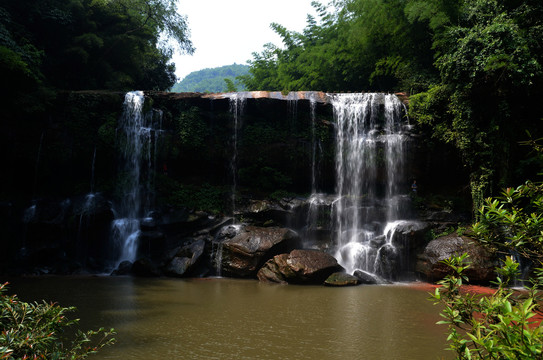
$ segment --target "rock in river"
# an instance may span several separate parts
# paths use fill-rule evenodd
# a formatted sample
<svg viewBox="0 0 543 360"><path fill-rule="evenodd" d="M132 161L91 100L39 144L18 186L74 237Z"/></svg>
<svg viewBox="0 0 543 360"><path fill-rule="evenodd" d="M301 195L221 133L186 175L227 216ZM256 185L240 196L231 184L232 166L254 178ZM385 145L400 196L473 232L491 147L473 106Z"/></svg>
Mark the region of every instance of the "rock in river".
<svg viewBox="0 0 543 360"><path fill-rule="evenodd" d="M288 254L280 254L269 260L259 271L257 275L260 281L299 284L321 284L332 274L336 272L344 272L344 269L338 264L336 259L329 254L318 250L294 250Z"/></svg>
<svg viewBox="0 0 543 360"><path fill-rule="evenodd" d="M453 255L459 255L463 253L468 253L469 257L470 266L465 273L471 282L478 283L487 283L496 279L495 267L499 266L499 262L496 256L488 251L469 237L452 234L440 237L429 242L424 251L419 257L416 266L416 272L428 281L437 281L443 278L450 273L448 266L441 262Z"/></svg>
<svg viewBox="0 0 543 360"><path fill-rule="evenodd" d="M236 235L222 241L222 260L221 267L223 275L239 277L250 277L254 276L260 267L269 259L278 254L288 252L301 246L301 240L297 233L289 229L274 227L265 227L241 226Z"/></svg>

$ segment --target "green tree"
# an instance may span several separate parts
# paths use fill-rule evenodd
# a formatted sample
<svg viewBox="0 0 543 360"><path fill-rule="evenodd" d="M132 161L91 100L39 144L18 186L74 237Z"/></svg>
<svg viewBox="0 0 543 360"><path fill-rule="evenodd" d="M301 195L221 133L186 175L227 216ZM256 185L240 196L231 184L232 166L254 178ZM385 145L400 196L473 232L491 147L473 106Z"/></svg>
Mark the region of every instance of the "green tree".
<svg viewBox="0 0 543 360"><path fill-rule="evenodd" d="M226 85L226 91L229 92L236 92L238 91L237 88L232 80L228 78L224 78L224 81Z"/></svg>
<svg viewBox="0 0 543 360"><path fill-rule="evenodd" d="M29 77L33 80L36 87L41 85L64 89L130 89L134 88L163 89L170 87L175 80L173 64L169 64L174 44L183 51L190 53L193 51L185 18L177 13L176 1L170 0L32 0L26 1L6 0L0 6L0 46L7 55L9 49L8 65L1 63L0 73L8 75L11 68L16 67L21 75L12 79L15 84ZM169 35L174 41L168 43L161 41L161 35Z"/></svg>
<svg viewBox="0 0 543 360"><path fill-rule="evenodd" d="M436 75L432 65L433 51L431 47L432 39L422 24L410 23L404 11L406 1L398 0L342 0L333 2L333 7L328 7L316 2L312 2L318 17L308 16L306 28L300 33L290 31L276 23L271 24L272 29L281 37L283 44L281 48L271 44L266 44L263 52L253 54L250 73L244 80L248 88L254 90L322 90L327 91L396 90L401 87L419 89L425 87L429 78Z"/></svg>
<svg viewBox="0 0 543 360"><path fill-rule="evenodd" d="M432 85L427 91L411 97L410 112L423 126L428 126L436 138L454 144L461 154L464 162L470 173L470 183L475 211L482 205L483 198L497 188L505 186L513 180L514 170L511 165L519 161L522 151L517 145L527 128L538 134L541 128L539 121L543 115L542 111L532 106L540 91L543 81L541 43L543 24L541 16L543 9L541 2L529 1L472 0L460 2L457 8L444 1L427 2L415 1L407 8L410 20L427 22L434 35L433 47L436 51L436 66L440 74L440 81ZM442 14L434 21L429 20L432 13Z"/></svg>

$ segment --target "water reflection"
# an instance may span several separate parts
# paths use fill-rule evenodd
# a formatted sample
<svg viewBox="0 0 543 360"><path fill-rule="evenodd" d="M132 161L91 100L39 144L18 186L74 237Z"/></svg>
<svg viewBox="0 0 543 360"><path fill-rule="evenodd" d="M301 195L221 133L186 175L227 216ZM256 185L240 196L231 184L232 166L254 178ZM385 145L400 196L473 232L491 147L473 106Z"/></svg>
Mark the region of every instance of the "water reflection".
<svg viewBox="0 0 543 360"><path fill-rule="evenodd" d="M425 292L405 286L364 286L348 288L337 288L270 285L248 280L220 279L187 280L167 279L138 279L127 277L97 277L91 278L47 278L13 279L10 289L26 301L39 299L54 300L63 305L75 305L84 328L114 327L118 330L117 344L92 357L94 359L158 359L175 358L198 359L434 359L453 355L444 351L445 341L444 328L436 325L439 309L426 300L428 296Z"/></svg>

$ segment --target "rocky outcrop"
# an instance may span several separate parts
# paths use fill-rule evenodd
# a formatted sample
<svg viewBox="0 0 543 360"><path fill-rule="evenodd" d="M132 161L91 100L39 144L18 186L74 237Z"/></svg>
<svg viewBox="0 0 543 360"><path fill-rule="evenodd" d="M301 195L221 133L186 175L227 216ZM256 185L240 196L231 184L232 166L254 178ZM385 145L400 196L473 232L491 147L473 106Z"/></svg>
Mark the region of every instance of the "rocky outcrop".
<svg viewBox="0 0 543 360"><path fill-rule="evenodd" d="M379 252L378 257L383 257L379 262L385 268L381 269L380 274L384 275L386 274L389 279L397 281L410 280L413 276L413 269L417 260L417 255L423 251L427 242L427 234L431 225L425 222L408 220L410 221L400 221L395 224L389 235L391 238L391 246L384 245Z"/></svg>
<svg viewBox="0 0 543 360"><path fill-rule="evenodd" d="M441 262L453 255L459 255L463 253L468 253L469 257L470 267L465 271L471 283L487 283L496 279L495 269L499 264L498 258L483 247L470 238L465 236L459 236L455 234L440 237L429 242L424 251L418 258L416 266L416 272L424 280L433 282L442 279L451 272L447 266Z"/></svg>
<svg viewBox="0 0 543 360"><path fill-rule="evenodd" d="M258 272L257 276L260 281L267 282L287 283L296 284L322 284L331 275L336 272L344 272L344 269L338 264L336 259L327 253L316 250L294 250L288 254L280 254L269 260L266 263Z"/></svg>
<svg viewBox="0 0 543 360"><path fill-rule="evenodd" d="M259 226L286 226L295 216L295 210L305 203L305 200L297 198L282 198L277 200L249 199L244 199L242 204L239 209L236 209L238 215L242 217L254 225Z"/></svg>
<svg viewBox="0 0 543 360"><path fill-rule="evenodd" d="M205 240L197 240L192 243L178 249L174 250L171 258L165 268L165 273L168 275L177 277L188 276L194 274L195 269L200 261L205 249Z"/></svg>
<svg viewBox="0 0 543 360"><path fill-rule="evenodd" d="M268 282L284 284L288 284L287 278L295 276L288 266L287 262L289 254L281 254L274 257L274 258L267 261L262 268L258 271L257 276L260 281L264 282Z"/></svg>
<svg viewBox="0 0 543 360"><path fill-rule="evenodd" d="M263 263L275 255L293 250L293 249L301 247L301 240L297 233L289 229L274 227L232 226L219 234L218 242L222 244L221 271L223 275L238 277L250 277L254 276ZM226 239L219 239L222 235Z"/></svg>

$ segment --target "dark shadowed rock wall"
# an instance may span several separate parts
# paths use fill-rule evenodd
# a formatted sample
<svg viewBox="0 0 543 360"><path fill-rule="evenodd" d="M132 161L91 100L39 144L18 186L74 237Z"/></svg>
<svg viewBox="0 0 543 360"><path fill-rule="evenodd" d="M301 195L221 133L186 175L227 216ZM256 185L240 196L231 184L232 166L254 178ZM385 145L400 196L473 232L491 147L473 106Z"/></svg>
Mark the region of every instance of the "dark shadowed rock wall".
<svg viewBox="0 0 543 360"><path fill-rule="evenodd" d="M243 110L238 119L237 146L234 150L234 117L231 109L232 101L225 94L207 94L146 92L145 111L160 114L162 121L153 145L151 167L146 170L152 181L154 209L160 224L153 220L143 226L143 243L149 256L160 262L160 251L168 249L172 251L193 240L195 232L211 241L218 225L232 210L232 183L237 183L235 198L239 208L249 208L259 201L266 201L266 211L252 211L249 215L256 224L292 225L293 218L284 215L290 211L281 201L307 197L311 191L311 175L313 152L315 148L319 178L317 187L320 192L334 193L334 143L335 139L333 111L324 93L298 93L294 96L263 92L246 94ZM1 237L0 272L10 268L53 267L55 272L68 273L80 268L101 269L109 260L108 233L119 186L123 180L119 170L117 153L120 146L117 125L122 112L124 93L95 91L62 92L49 107L33 113L8 114L1 137L3 165L0 193ZM427 142L428 134L419 134L419 144L412 150L409 174L418 181L420 194L451 194L463 198L462 188L467 183L456 154L446 148L440 155ZM231 171L233 151L237 151L236 170ZM310 96L316 101L312 116Z"/></svg>

